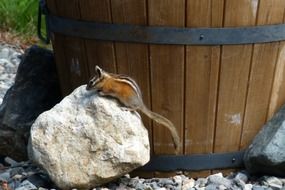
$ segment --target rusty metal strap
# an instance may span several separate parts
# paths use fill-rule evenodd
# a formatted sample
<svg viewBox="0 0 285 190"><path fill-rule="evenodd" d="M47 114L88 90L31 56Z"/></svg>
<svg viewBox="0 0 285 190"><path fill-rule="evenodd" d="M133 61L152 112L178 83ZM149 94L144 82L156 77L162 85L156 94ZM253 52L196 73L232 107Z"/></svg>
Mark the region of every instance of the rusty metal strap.
<svg viewBox="0 0 285 190"><path fill-rule="evenodd" d="M171 155L167 156L163 155L154 157L144 166L139 170L150 171L196 171L205 170L218 169L235 168L239 168L243 167L243 159L244 151L238 151L240 152L222 153L209 154L191 155L187 155L175 156Z"/></svg>
<svg viewBox="0 0 285 190"><path fill-rule="evenodd" d="M60 33L69 36L78 37L88 39L92 39L108 41L129 42L156 44L169 44L192 45L213 45L236 44L247 44L273 42L285 40L285 24L248 27L217 28L193 28L171 27L143 26L139 25L119 24L112 24L92 22L72 19L60 17L49 14L47 14L47 24L50 32Z"/></svg>

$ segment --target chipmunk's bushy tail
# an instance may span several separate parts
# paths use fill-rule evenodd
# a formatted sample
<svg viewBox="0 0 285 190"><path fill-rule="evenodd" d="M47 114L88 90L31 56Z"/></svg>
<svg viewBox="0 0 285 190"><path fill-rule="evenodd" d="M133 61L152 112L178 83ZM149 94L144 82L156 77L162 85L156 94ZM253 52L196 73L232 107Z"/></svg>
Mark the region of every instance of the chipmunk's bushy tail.
<svg viewBox="0 0 285 190"><path fill-rule="evenodd" d="M142 112L150 118L157 122L157 123L161 124L169 129L171 133L173 142L174 142L174 146L176 151L176 154L178 154L181 148L180 143L180 138L177 132L176 128L172 122L166 118L161 115L151 111L146 106L142 106L140 109Z"/></svg>

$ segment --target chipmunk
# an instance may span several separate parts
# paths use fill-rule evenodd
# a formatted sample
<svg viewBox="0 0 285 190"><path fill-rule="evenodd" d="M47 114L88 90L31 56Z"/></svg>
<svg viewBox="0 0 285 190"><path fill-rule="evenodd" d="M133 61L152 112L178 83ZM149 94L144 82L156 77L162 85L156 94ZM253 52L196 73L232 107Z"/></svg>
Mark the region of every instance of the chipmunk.
<svg viewBox="0 0 285 190"><path fill-rule="evenodd" d="M180 139L173 123L164 117L148 109L145 105L142 99L142 94L140 89L136 82L131 78L127 76L108 73L103 70L98 66L95 67L96 75L88 83L85 90L96 90L100 95L105 96L110 96L116 99L121 103L128 109L131 111L139 110L150 118L158 123L163 125L170 130L176 151L177 154L180 149Z"/></svg>

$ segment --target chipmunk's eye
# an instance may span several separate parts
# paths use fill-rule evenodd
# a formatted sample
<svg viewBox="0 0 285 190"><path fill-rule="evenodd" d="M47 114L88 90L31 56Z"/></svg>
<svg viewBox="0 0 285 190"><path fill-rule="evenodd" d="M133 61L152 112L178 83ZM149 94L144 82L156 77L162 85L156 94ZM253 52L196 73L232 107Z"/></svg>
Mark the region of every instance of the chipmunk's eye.
<svg viewBox="0 0 285 190"><path fill-rule="evenodd" d="M95 84L94 83L92 80L88 82L88 86L91 87Z"/></svg>

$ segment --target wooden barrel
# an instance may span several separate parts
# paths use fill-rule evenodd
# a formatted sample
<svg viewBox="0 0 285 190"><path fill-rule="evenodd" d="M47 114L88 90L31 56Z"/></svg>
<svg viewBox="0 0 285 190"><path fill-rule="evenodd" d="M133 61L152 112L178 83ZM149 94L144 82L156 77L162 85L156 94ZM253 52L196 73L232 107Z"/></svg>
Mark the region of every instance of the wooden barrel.
<svg viewBox="0 0 285 190"><path fill-rule="evenodd" d="M237 151L246 148L262 126L285 101L285 42L276 42L260 44L234 45L201 46L185 45L160 45L88 40L54 33L52 39L62 91L65 96L81 84L86 84L88 80L94 73L94 66L99 65L106 71L130 75L137 81L143 93L145 104L154 111L163 115L173 121L179 132L183 148L180 154L190 154ZM284 22L284 14L285 0L238 0L96 0L47 0L48 8L52 14L75 19L108 23L122 23L155 26L198 27L234 27L273 24L279 24ZM149 131L153 154L173 154L174 150L169 131L145 118L144 122Z"/></svg>

